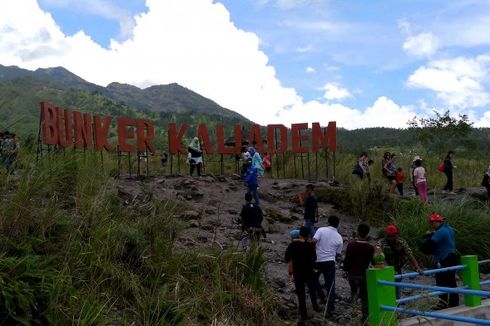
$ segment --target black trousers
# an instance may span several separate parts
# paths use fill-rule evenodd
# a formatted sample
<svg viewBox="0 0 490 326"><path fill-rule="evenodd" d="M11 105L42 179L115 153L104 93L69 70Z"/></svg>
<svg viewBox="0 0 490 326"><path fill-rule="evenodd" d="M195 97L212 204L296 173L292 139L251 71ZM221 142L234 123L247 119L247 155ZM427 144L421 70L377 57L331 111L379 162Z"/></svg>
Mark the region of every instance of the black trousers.
<svg viewBox="0 0 490 326"><path fill-rule="evenodd" d="M439 273L435 274L437 286L445 287L456 288L457 286L455 275L455 271L449 271L447 272ZM454 307L459 305L459 295L455 293L450 294L446 293L439 296L439 302L437 306L438 309L444 309L450 307ZM448 267L458 265L458 259L455 253L450 253L444 260L440 261L441 267Z"/></svg>
<svg viewBox="0 0 490 326"><path fill-rule="evenodd" d="M453 191L453 172L451 171L449 172L445 172L447 179L446 186L445 184L444 190L449 191Z"/></svg>
<svg viewBox="0 0 490 326"><path fill-rule="evenodd" d="M199 164L190 164L190 175L192 176L195 169L196 167L197 169L197 173L199 177L201 174L201 169L202 163L197 163Z"/></svg>
<svg viewBox="0 0 490 326"><path fill-rule="evenodd" d="M317 306L317 297L315 284L315 280L314 276L308 278L298 277L294 277L294 281L296 292L298 299L298 303L300 314L302 319L307 319L306 298L305 289L305 285L307 285L311 301L313 306Z"/></svg>
<svg viewBox="0 0 490 326"><path fill-rule="evenodd" d="M367 286L366 279L364 276L350 275L348 279L351 291L351 299L354 299L357 293L361 303L361 307L362 317L361 325L366 325L368 318L369 312L368 314L368 309Z"/></svg>

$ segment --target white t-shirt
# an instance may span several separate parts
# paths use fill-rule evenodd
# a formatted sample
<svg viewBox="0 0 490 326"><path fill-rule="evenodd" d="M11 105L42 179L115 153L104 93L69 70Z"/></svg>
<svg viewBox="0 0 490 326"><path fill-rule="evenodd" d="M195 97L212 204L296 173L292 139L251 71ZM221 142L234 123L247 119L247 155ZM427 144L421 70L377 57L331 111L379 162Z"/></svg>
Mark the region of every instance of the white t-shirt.
<svg viewBox="0 0 490 326"><path fill-rule="evenodd" d="M331 261L335 261L336 254L340 254L342 250L343 242L342 236L338 233L337 229L331 226L326 227L320 227L316 232L313 238L317 240L316 246L317 262Z"/></svg>
<svg viewBox="0 0 490 326"><path fill-rule="evenodd" d="M425 174L425 169L421 166L420 166L416 168L415 169L413 173L414 179L415 179L415 183L418 183L426 181Z"/></svg>

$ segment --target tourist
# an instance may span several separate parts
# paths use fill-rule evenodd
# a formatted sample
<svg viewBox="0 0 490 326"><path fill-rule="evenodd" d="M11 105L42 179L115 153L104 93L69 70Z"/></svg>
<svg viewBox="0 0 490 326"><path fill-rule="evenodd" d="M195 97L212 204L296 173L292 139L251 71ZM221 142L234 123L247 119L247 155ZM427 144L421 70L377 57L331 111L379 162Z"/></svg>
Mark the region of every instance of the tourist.
<svg viewBox="0 0 490 326"><path fill-rule="evenodd" d="M424 202L427 203L428 201L427 186L426 173L425 169L422 165L422 161L421 160L417 160L414 162L416 167L414 170L413 175L414 181L416 185L418 194L419 194L419 198Z"/></svg>
<svg viewBox="0 0 490 326"><path fill-rule="evenodd" d="M190 165L190 175L192 176L195 169L197 168L197 175L201 177L201 168L203 164L202 152L198 137L194 137L188 147L188 162Z"/></svg>
<svg viewBox="0 0 490 326"><path fill-rule="evenodd" d="M248 192L245 195L245 199L246 203L242 207L240 214L241 220L242 231L246 231L248 235L248 239L252 242L251 243L256 245L259 244L260 238L262 234L262 226L263 214L261 209L256 205L252 204L252 194Z"/></svg>
<svg viewBox="0 0 490 326"><path fill-rule="evenodd" d="M256 205L259 206L260 204L258 194L258 175L256 167L252 165L252 159L248 158L246 162L247 166L247 169L244 181L247 187L247 191L251 194L254 200Z"/></svg>
<svg viewBox="0 0 490 326"><path fill-rule="evenodd" d="M453 171L456 167L453 163L453 159L454 153L453 151L449 151L446 156L444 160L444 173L446 176L446 183L443 191L448 194L454 195L453 188Z"/></svg>

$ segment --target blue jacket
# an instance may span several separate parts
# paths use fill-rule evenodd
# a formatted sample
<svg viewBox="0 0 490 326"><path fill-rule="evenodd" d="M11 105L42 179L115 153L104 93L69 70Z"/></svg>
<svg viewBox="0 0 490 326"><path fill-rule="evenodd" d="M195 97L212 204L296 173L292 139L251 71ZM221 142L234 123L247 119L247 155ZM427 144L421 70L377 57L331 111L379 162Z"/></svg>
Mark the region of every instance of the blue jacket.
<svg viewBox="0 0 490 326"><path fill-rule="evenodd" d="M257 168L252 165L248 167L247 172L245 177L245 181L247 184L248 185L258 185L257 170Z"/></svg>
<svg viewBox="0 0 490 326"><path fill-rule="evenodd" d="M455 234L453 229L447 223L443 223L434 233L430 239L435 243L435 248L434 257L437 263L441 261L445 259L450 253L456 253L455 242Z"/></svg>

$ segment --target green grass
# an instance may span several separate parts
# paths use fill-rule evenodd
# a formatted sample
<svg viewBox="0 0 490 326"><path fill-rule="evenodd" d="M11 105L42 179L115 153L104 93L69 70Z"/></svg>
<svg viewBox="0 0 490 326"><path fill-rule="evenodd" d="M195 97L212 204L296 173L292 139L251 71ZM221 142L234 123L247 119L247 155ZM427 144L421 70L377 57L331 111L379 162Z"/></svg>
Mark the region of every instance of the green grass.
<svg viewBox="0 0 490 326"><path fill-rule="evenodd" d="M65 325L69 324L84 325L187 325L208 324L225 321L230 324L251 325L280 323L275 311L275 300L263 277L264 257L261 251L237 252L211 247L190 250L180 249L174 241L186 225L184 221L175 217L179 208L175 203L148 197L140 202L126 206L118 196L115 181L108 176L109 168L102 169L98 156L65 153L45 157L38 164L29 157L21 157L24 168L20 177L2 176L0 185L3 195L0 204L0 302L0 323Z"/></svg>

